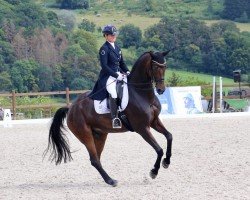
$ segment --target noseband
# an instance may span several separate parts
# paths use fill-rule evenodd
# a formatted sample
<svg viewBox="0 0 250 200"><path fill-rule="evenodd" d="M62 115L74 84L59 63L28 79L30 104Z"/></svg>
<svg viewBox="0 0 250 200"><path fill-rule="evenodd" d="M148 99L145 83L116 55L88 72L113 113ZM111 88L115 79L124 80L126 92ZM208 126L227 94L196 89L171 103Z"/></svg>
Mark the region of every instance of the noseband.
<svg viewBox="0 0 250 200"><path fill-rule="evenodd" d="M161 63L160 63L154 60L152 60L151 71L152 76L150 77L152 77L151 81L153 84L153 82L157 83L155 84L164 82L164 77L159 79L156 79L154 76L153 70L159 68L167 68L166 63L167 62Z"/></svg>

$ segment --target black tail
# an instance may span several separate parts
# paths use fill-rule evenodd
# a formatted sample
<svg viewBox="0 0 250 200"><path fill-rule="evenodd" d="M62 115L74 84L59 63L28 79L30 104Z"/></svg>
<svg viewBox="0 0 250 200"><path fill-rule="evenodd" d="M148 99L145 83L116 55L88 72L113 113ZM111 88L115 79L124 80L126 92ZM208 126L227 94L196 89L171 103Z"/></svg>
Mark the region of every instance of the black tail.
<svg viewBox="0 0 250 200"><path fill-rule="evenodd" d="M64 163L65 163L72 160L71 151L70 153L70 148L65 139L65 135L61 129L64 129L63 123L69 109L70 108L65 107L61 107L63 108L58 109L55 114L49 131L49 135L48 146L46 150L44 155L46 155L48 151L50 151L52 150L50 157L51 161L55 161L56 165L61 163L63 159Z"/></svg>

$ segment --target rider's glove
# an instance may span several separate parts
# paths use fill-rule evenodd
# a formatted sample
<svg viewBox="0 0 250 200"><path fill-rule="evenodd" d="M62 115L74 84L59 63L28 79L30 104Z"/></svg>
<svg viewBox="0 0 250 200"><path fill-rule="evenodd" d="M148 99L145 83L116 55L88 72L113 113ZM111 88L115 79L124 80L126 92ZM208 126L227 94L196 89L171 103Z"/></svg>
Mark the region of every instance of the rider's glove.
<svg viewBox="0 0 250 200"><path fill-rule="evenodd" d="M123 75L119 73L117 79L117 80L122 81L123 79Z"/></svg>
<svg viewBox="0 0 250 200"><path fill-rule="evenodd" d="M126 73L128 77L130 74L130 72L128 71Z"/></svg>

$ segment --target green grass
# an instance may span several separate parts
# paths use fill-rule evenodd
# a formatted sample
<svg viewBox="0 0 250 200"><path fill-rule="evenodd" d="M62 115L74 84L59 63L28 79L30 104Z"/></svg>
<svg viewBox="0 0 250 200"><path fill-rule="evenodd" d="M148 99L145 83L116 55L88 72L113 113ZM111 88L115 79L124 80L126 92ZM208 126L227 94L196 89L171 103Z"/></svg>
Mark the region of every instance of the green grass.
<svg viewBox="0 0 250 200"><path fill-rule="evenodd" d="M166 80L170 77L171 77L173 72L177 75L181 77L181 79L186 80L192 78L196 79L196 78L201 81L206 82L208 84L212 84L213 78L213 76L211 75L196 73L195 73L184 71L175 70L171 69L167 69L165 76L165 80ZM234 83L233 79L223 77L223 84L234 84ZM219 77L216 77L216 81L219 82Z"/></svg>
<svg viewBox="0 0 250 200"><path fill-rule="evenodd" d="M102 0L103 1L96 1L95 7L88 10L63 10L46 7L46 9L51 10L57 13L61 13L65 12L70 13L74 15L76 19L76 25L78 25L83 19L87 19L92 22L96 24L97 27L102 27L107 24L113 24L119 28L123 25L131 23L138 27L143 31L152 25L157 24L160 20L159 13L161 13L160 17L161 16L170 16L175 17L180 16L192 16L197 19L203 20L204 19L204 12L208 6L206 0L201 0L187 3L183 1L171 0L163 0L166 2L164 7L160 7L156 6L157 10L152 12L134 12L133 9L134 5L134 1L130 0L125 1L117 4L113 3L113 4L108 3ZM236 26L242 31L250 31L250 23L239 23L235 22ZM37 3L41 5L49 4L53 4L56 0L36 0ZM222 3L217 2L213 2L213 8L216 10L222 10ZM222 20L204 20L208 25L218 22ZM127 8L132 8L130 12Z"/></svg>
<svg viewBox="0 0 250 200"><path fill-rule="evenodd" d="M236 24L237 28L239 28L240 31L246 31L250 32L250 23L243 23L233 22ZM219 23L221 21L226 21L224 20L204 20L205 23L207 23L205 24L209 26L215 23ZM230 22L232 22L231 20Z"/></svg>
<svg viewBox="0 0 250 200"><path fill-rule="evenodd" d="M133 24L143 30L147 29L148 27L158 23L160 20L160 18L156 18L148 17L137 15L132 14L128 16L126 12L116 12L115 14L112 12L108 12L104 13L100 12L100 16L98 17L97 15L93 14L77 14L77 23L79 23L83 20L81 19L87 19L92 22L96 24L97 27L102 27L107 24L111 24L115 25L118 29L123 25L128 24Z"/></svg>

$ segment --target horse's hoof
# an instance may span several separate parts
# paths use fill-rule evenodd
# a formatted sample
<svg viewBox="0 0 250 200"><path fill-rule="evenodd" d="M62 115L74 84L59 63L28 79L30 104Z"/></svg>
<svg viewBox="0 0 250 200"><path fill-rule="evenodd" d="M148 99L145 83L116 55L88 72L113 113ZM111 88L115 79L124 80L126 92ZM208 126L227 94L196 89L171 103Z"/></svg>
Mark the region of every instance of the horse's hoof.
<svg viewBox="0 0 250 200"><path fill-rule="evenodd" d="M153 179L155 179L157 175L157 174L154 170L153 168L150 172L150 177Z"/></svg>
<svg viewBox="0 0 250 200"><path fill-rule="evenodd" d="M112 186L115 187L118 185L118 181L117 180L113 180Z"/></svg>
<svg viewBox="0 0 250 200"><path fill-rule="evenodd" d="M162 164L162 165L166 170L168 168L170 164L168 164L166 163L166 159L163 159Z"/></svg>
<svg viewBox="0 0 250 200"><path fill-rule="evenodd" d="M112 180L110 180L106 183L112 186L115 187L118 185L118 181L116 180L111 179Z"/></svg>

